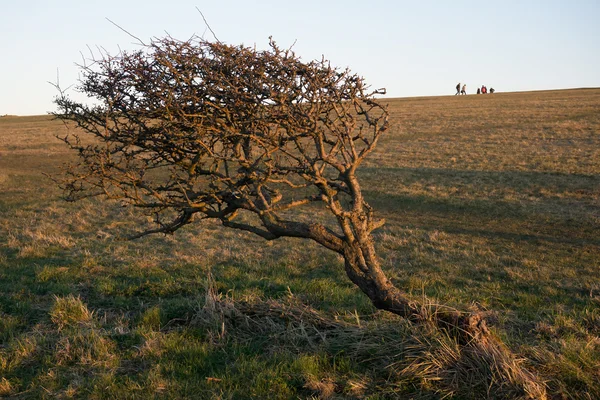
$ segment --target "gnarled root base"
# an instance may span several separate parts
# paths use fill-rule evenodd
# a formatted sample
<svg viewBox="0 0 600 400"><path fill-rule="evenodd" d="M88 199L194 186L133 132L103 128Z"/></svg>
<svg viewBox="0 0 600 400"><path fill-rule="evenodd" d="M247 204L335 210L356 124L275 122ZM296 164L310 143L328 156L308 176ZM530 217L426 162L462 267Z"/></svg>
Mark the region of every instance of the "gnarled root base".
<svg viewBox="0 0 600 400"><path fill-rule="evenodd" d="M411 299L404 293L393 285L385 276L378 265L361 265L359 257L346 257L346 272L350 279L369 297L376 308L390 312L417 323L426 324L444 332L459 345L461 357L475 359L485 364L490 369L490 373L502 382L510 382L512 386L521 387L521 392L518 398L527 399L547 399L545 386L536 375L524 368L514 354L488 328L485 313L460 311L450 307L438 305L420 303ZM498 398L504 397L499 393Z"/></svg>
<svg viewBox="0 0 600 400"><path fill-rule="evenodd" d="M466 357L478 359L488 364L492 374L502 380L508 381L522 389L521 399L547 399L546 387L537 376L522 366L522 362L516 357L500 339L493 335L487 325L486 318L487 314L480 312L464 312L446 306L421 304L411 300L396 288L390 288L385 298L373 302L376 307L391 312L418 323L428 324L444 331L451 338L461 345L462 351ZM499 398L503 397L500 393Z"/></svg>

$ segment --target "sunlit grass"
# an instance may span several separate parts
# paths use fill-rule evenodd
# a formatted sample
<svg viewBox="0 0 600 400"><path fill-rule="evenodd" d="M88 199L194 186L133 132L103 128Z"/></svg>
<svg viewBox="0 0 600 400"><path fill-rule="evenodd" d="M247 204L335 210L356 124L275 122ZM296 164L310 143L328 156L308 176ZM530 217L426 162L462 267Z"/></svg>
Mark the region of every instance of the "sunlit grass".
<svg viewBox="0 0 600 400"><path fill-rule="evenodd" d="M54 173L70 155L53 134L64 135L65 126L46 117L22 118L4 117L0 119L0 397L35 398L113 398L150 397L181 398L302 398L336 396L344 398L436 397L481 398L491 386L498 396L514 396L518 388L504 375L485 370L482 354L463 354L447 336L416 328L385 313L379 313L345 276L340 258L311 242L291 239L268 242L207 221L171 235L124 241L121 236L137 228L132 210L92 200L71 204L59 200L60 191L41 173ZM551 395L560 398L600 398L600 160L600 90L549 92L390 100L391 115L395 124L360 173L369 203L388 222L376 235L378 250L387 271L396 284L418 298L425 296L456 307L490 311L496 332L529 369L546 381ZM477 368L478 383L463 377L464 367Z"/></svg>

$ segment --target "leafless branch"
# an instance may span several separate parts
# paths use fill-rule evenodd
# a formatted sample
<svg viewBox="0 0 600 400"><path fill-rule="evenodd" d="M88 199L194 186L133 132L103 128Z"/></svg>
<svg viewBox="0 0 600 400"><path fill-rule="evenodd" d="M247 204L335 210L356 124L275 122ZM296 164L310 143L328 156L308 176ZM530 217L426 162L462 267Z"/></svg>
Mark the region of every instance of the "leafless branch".
<svg viewBox="0 0 600 400"><path fill-rule="evenodd" d="M197 10L200 14L206 26L210 31L217 42L221 43L215 33L210 26L201 10L197 7L196 8Z"/></svg>
<svg viewBox="0 0 600 400"><path fill-rule="evenodd" d="M128 31L119 25L117 24L107 17L105 17L107 21L108 21L116 27L131 37L137 40L140 45L145 46L147 45L141 40L141 39L136 36L132 34Z"/></svg>

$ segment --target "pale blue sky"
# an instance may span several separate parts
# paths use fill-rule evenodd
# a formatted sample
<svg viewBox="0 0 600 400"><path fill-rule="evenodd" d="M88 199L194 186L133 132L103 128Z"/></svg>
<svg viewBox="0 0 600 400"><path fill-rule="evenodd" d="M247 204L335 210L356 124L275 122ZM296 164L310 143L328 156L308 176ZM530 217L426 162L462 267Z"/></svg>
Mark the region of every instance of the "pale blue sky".
<svg viewBox="0 0 600 400"><path fill-rule="evenodd" d="M457 82L466 83L470 93L483 84L501 91L518 91L600 86L600 0L409 1L399 0L330 0L274 1L222 0L218 1L188 0L102 0L2 0L0 19L0 114L34 115L56 110L52 100L57 93L47 81L55 81L58 69L63 87L77 82L78 70L74 64L81 60L80 52L88 53L87 46L101 46L111 51L135 48L132 38L107 21L106 16L142 39L163 36L166 31L176 38L186 39L195 33L202 36L206 27L196 7L201 9L220 41L266 48L270 34L283 48L294 44L295 52L306 61L324 56L340 67L346 67L363 76L374 88L387 87L389 97L452 95Z"/></svg>

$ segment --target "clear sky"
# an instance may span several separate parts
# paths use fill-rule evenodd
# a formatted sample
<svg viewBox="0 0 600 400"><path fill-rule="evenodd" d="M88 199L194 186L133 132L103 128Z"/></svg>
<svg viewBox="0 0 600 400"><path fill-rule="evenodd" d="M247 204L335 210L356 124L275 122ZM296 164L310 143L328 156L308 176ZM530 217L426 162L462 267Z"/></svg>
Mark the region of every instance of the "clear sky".
<svg viewBox="0 0 600 400"><path fill-rule="evenodd" d="M254 0L160 0L2 0L0 15L0 114L33 115L55 111L53 100L57 92L47 81L56 81L58 69L62 87L77 83L80 53L89 54L88 47L100 46L112 52L136 48L132 38L106 20L110 19L143 40L164 36L166 32L179 39L186 39L194 34L212 37L196 8L201 10L221 42L266 48L270 35L283 47L294 45L295 52L306 61L324 56L335 65L362 75L374 88L387 87L389 97L452 95L457 82L467 83L467 91L472 93L482 84L500 91L521 91L600 86L600 0L453 0L406 1L402 0Z"/></svg>

